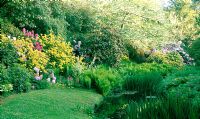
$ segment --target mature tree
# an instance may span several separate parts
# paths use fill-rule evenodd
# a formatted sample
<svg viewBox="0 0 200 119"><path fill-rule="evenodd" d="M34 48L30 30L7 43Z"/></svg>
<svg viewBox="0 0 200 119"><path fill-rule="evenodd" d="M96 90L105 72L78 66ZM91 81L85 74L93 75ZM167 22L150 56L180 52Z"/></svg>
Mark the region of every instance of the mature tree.
<svg viewBox="0 0 200 119"><path fill-rule="evenodd" d="M191 0L171 0L171 6L169 8L169 17L170 23L171 23L173 27L172 28L172 32L170 32L174 35L175 39L180 40L185 40L183 41L188 42L197 37L197 34L196 34L199 28L198 27L196 24L196 19L199 13L198 12L196 1L194 4Z"/></svg>
<svg viewBox="0 0 200 119"><path fill-rule="evenodd" d="M67 24L65 20L64 5L63 7L62 1L53 1L35 0L13 0L5 4L4 8L0 8L2 18L7 19L16 26L21 29L24 27L29 30L35 30L35 32L40 33L49 33L50 30L53 30L56 34L59 33L65 36L65 28Z"/></svg>
<svg viewBox="0 0 200 119"><path fill-rule="evenodd" d="M144 48L144 47L148 48L162 45L164 41L174 40L172 35L170 34L171 30L171 26L170 22L166 19L165 12L160 4L154 0L116 0L111 0L107 1L92 1L96 4L93 7L97 10L96 17L97 21L103 26L106 25L116 29L120 34L123 38L123 41L130 43L135 45L133 46Z"/></svg>

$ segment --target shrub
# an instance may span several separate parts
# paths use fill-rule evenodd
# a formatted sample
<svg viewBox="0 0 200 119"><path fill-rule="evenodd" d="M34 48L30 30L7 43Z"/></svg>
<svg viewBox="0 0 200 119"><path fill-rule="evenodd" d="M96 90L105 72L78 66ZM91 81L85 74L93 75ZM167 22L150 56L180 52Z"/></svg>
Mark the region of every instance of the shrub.
<svg viewBox="0 0 200 119"><path fill-rule="evenodd" d="M24 34L22 32L11 23L7 20L2 20L1 27L1 29L2 33L13 36L14 37L22 36Z"/></svg>
<svg viewBox="0 0 200 119"><path fill-rule="evenodd" d="M33 75L24 67L20 66L22 65L16 64L14 66L9 68L8 70L9 82L11 82L13 85L13 89L16 93L25 92L29 91L31 89L31 85L30 80L33 79Z"/></svg>
<svg viewBox="0 0 200 119"><path fill-rule="evenodd" d="M9 83L8 74L7 70L4 64L0 64L0 85L1 85Z"/></svg>
<svg viewBox="0 0 200 119"><path fill-rule="evenodd" d="M0 95L3 94L3 95L8 93L13 90L13 86L9 81L8 73L6 68L4 64L0 64Z"/></svg>
<svg viewBox="0 0 200 119"><path fill-rule="evenodd" d="M29 38L21 38L19 39L18 39L14 41L13 42L13 43L17 50L19 55L19 61L27 67L27 68L32 69L35 67L37 67L41 69L42 70L44 70L47 64L48 60L48 56L43 52L36 49L34 49L34 45L32 41L33 40L35 39Z"/></svg>
<svg viewBox="0 0 200 119"><path fill-rule="evenodd" d="M3 19L0 17L0 24L4 23L3 22ZM0 29L2 29L1 26Z"/></svg>
<svg viewBox="0 0 200 119"><path fill-rule="evenodd" d="M17 62L18 57L17 52L15 48L10 40L11 39L9 39L3 35L0 34L0 63L2 63L6 65L7 66L13 65L12 64Z"/></svg>
<svg viewBox="0 0 200 119"><path fill-rule="evenodd" d="M183 59L179 53L175 52L163 53L159 51L157 51L153 53L147 58L147 62L154 62L162 64L166 64L171 65L177 67L183 66L184 62L183 64Z"/></svg>
<svg viewBox="0 0 200 119"><path fill-rule="evenodd" d="M3 95L7 94L11 91L13 90L13 85L11 84L7 84L1 85L0 83L0 95L2 92Z"/></svg>
<svg viewBox="0 0 200 119"><path fill-rule="evenodd" d="M62 71L64 68L64 66L73 65L74 65L76 61L76 57L73 54L73 48L71 47L69 42L65 42L65 41L62 37L58 36L56 36L52 33L48 34L50 35L42 35L40 39L39 40L41 43L43 47L43 51L49 58L49 64L51 69L58 68Z"/></svg>
<svg viewBox="0 0 200 119"><path fill-rule="evenodd" d="M50 83L45 80L34 80L33 79L32 84L35 90L36 89L46 89L50 87Z"/></svg>
<svg viewBox="0 0 200 119"><path fill-rule="evenodd" d="M191 102L196 104L200 103L200 91L199 93L200 87L200 76L199 69L194 67L187 67L182 70L178 71L175 73L168 76L160 83L159 92L160 92L166 96L167 95L172 95L176 97L183 98L189 100L193 101Z"/></svg>
<svg viewBox="0 0 200 119"><path fill-rule="evenodd" d="M197 39L193 42L190 50L190 54L195 60L198 66L199 64L200 66L200 49L199 51L200 47L200 38Z"/></svg>
<svg viewBox="0 0 200 119"><path fill-rule="evenodd" d="M86 53L89 57L90 55L91 61L95 56L97 60L95 63L98 64L106 64L111 66L116 65L120 61L122 57L126 52L124 45L124 44L121 37L118 32L111 28L105 28L100 26L100 28L98 29L96 29L92 32L91 32L87 38L88 39L84 41L82 46L86 51Z"/></svg>
<svg viewBox="0 0 200 119"><path fill-rule="evenodd" d="M108 79L106 78L108 77L100 77L102 78L98 77L98 75L95 76L97 76L95 82L97 86L96 91L97 89L97 93L98 92L101 94L106 95L111 89L111 85Z"/></svg>
<svg viewBox="0 0 200 119"><path fill-rule="evenodd" d="M45 68L56 69L54 68L59 68L60 72L61 71L63 70L65 65L69 65L70 64L74 65L77 61L78 62L82 64L82 58L77 58L73 55L72 50L73 50L69 43L66 43L64 39L62 37L58 36L56 36L52 33L48 35L42 35L39 39L27 38L20 38L14 41L13 42L13 43L17 50L20 57L19 59L21 63L25 65L27 68L32 69L34 68L32 67L36 67L42 70L43 71L45 71ZM35 46L35 43L37 43L41 45L41 46L40 50L39 50L33 46Z"/></svg>

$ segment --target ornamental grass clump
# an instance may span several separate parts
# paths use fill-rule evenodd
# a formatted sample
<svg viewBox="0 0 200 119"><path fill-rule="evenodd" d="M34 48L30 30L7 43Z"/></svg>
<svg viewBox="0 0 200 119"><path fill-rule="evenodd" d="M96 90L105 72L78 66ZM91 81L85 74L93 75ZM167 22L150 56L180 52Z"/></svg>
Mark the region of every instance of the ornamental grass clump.
<svg viewBox="0 0 200 119"><path fill-rule="evenodd" d="M129 75L125 76L125 78L123 86L124 90L129 91L137 91L139 94L144 96L155 95L157 92L158 83L162 80L162 77L160 73L158 72L144 72L139 74Z"/></svg>
<svg viewBox="0 0 200 119"><path fill-rule="evenodd" d="M125 110L126 114L124 118L127 119L199 119L200 115L199 111L198 113L198 109L196 106L192 105L191 101L187 100L184 100L180 98L175 98L170 96L166 99L161 99L147 100L143 100L139 102L130 102Z"/></svg>

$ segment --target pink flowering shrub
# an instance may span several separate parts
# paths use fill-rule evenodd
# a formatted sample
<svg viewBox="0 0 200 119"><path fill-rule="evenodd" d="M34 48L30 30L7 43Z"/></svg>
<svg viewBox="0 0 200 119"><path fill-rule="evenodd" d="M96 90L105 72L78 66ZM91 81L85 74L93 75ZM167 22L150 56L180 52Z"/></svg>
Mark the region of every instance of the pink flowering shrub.
<svg viewBox="0 0 200 119"><path fill-rule="evenodd" d="M38 50L38 51L42 51L42 47L43 48L41 44L39 43L41 42L36 42L34 46L34 48Z"/></svg>
<svg viewBox="0 0 200 119"><path fill-rule="evenodd" d="M34 45L34 49L39 50L37 51L42 51L42 47L43 48L41 44L38 40L38 36L40 35L36 34L35 33L32 29L32 31L29 31L24 28L23 27L22 31L24 35L24 36L34 39L32 41Z"/></svg>
<svg viewBox="0 0 200 119"><path fill-rule="evenodd" d="M38 39L38 34L35 34L33 30L31 31L29 31L24 28L23 27L22 31L24 35L24 36L29 37L36 39Z"/></svg>

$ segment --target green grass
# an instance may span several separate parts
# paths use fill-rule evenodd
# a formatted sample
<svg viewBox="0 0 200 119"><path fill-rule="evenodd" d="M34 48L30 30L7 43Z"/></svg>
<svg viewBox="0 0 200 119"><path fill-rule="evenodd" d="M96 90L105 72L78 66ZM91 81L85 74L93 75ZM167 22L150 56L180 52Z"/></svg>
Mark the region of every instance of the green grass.
<svg viewBox="0 0 200 119"><path fill-rule="evenodd" d="M0 106L0 119L89 119L93 117L93 112L94 104L98 103L101 99L101 95L89 90L79 89L44 89L46 90L41 90L33 91L28 93L18 94L12 95L6 98L1 101Z"/></svg>

